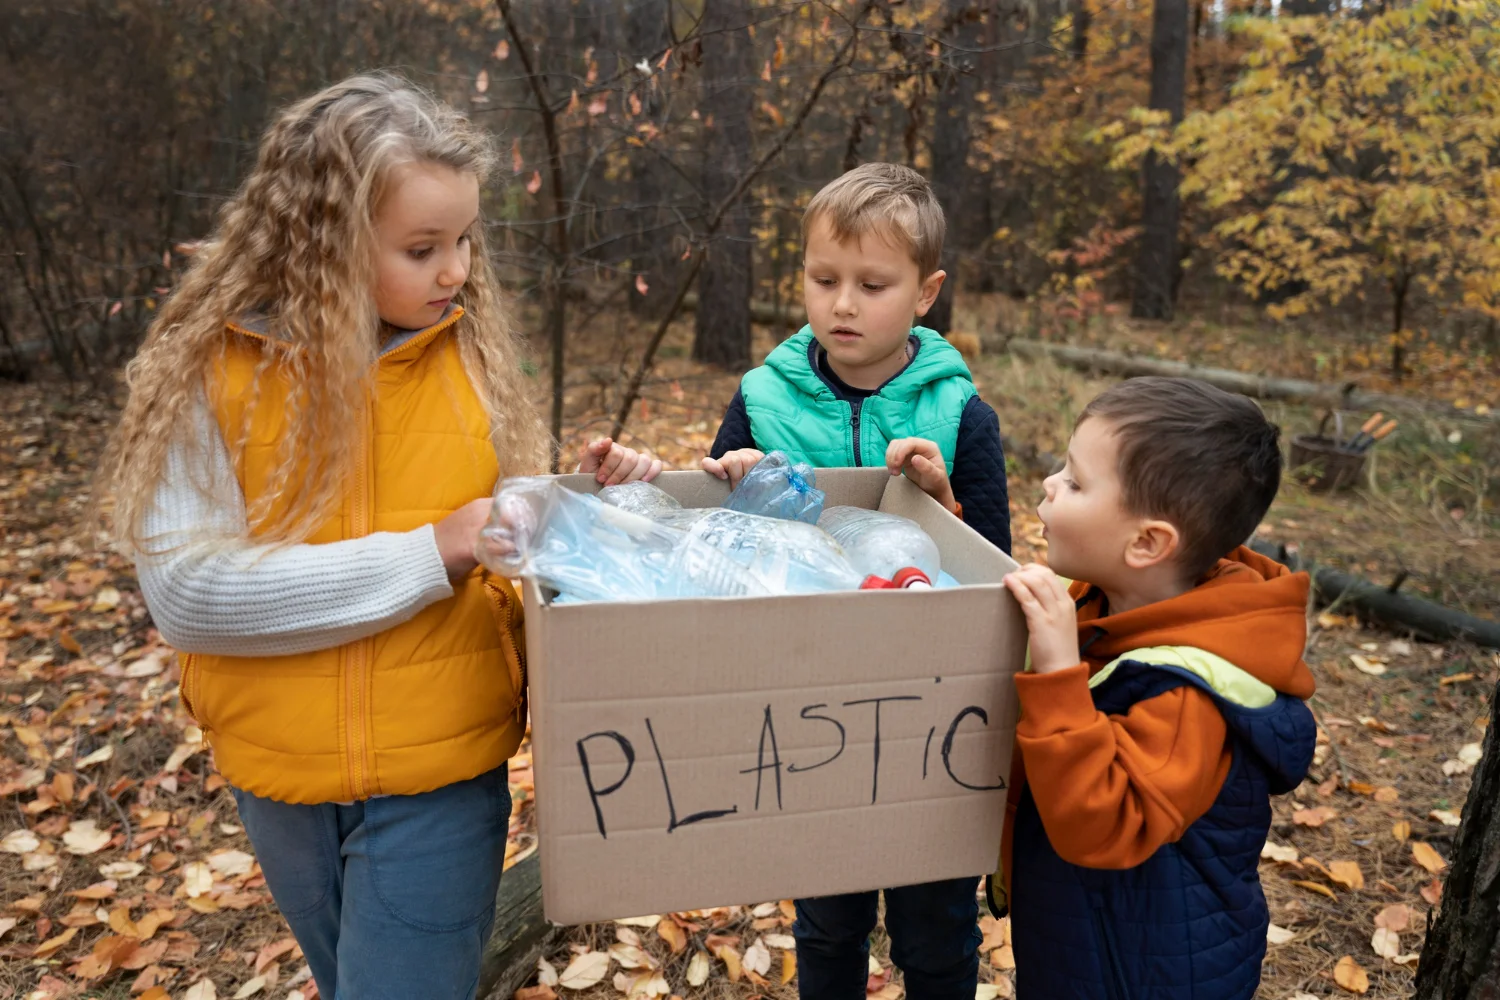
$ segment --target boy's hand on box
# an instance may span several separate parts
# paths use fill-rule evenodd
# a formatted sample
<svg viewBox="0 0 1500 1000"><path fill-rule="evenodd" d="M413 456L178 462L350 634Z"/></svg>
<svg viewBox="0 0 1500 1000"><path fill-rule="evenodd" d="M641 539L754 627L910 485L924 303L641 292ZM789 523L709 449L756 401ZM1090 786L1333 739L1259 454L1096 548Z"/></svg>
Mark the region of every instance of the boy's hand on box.
<svg viewBox="0 0 1500 1000"><path fill-rule="evenodd" d="M644 451L638 452L606 437L587 444L577 471L581 473L593 473L598 483L608 486L639 480L649 482L663 470L662 462Z"/></svg>
<svg viewBox="0 0 1500 1000"><path fill-rule="evenodd" d="M1069 668L1081 662L1077 633L1076 607L1065 582L1047 567L1032 563L1024 566L1004 577L1004 583L1018 601L1025 616L1030 634L1031 670L1036 673L1043 674Z"/></svg>
<svg viewBox="0 0 1500 1000"><path fill-rule="evenodd" d="M702 464L704 470L723 480L728 480L732 489L736 487L745 474L765 457L763 452L755 449L740 449L728 452L718 459L704 457Z"/></svg>
<svg viewBox="0 0 1500 1000"><path fill-rule="evenodd" d="M903 473L920 488L950 511L956 511L957 504L946 469L946 464L936 443L926 439L912 437L894 440L889 444L886 455L886 465L892 477Z"/></svg>

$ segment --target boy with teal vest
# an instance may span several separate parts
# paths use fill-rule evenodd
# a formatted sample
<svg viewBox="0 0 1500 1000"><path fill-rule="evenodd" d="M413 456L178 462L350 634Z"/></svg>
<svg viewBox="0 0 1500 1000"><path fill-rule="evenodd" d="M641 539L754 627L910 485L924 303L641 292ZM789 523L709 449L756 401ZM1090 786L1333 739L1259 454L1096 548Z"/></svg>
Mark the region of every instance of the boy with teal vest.
<svg viewBox="0 0 1500 1000"><path fill-rule="evenodd" d="M848 172L817 193L804 214L804 299L810 323L743 378L703 467L734 484L771 449L817 467L886 466L893 475L903 473L1000 549L1010 551L1009 512L1004 459L995 411L979 399L962 356L936 332L912 324L932 307L946 275L938 268L945 226L942 211L925 179L901 165L872 163ZM886 890L886 923L893 961L904 971L907 996L917 1000L973 1000L977 987L977 875L972 877ZM868 938L876 923L878 892L795 901L799 988L802 998L863 1000L868 972Z"/></svg>
<svg viewBox="0 0 1500 1000"><path fill-rule="evenodd" d="M1315 683L1303 659L1308 578L1244 547L1278 491L1281 464L1277 430L1252 401L1189 379L1143 378L1126 381L1093 400L1079 417L1063 469L1047 479L1039 514L1046 531L1049 567L1028 565L1005 578L1030 626L1030 668L1015 679L1021 710L999 872L990 882L992 908L1010 905L1018 997L1080 1000L1251 1000L1257 994L1269 920L1257 866L1271 823L1271 798L1301 784L1314 754L1317 730L1307 704Z"/></svg>

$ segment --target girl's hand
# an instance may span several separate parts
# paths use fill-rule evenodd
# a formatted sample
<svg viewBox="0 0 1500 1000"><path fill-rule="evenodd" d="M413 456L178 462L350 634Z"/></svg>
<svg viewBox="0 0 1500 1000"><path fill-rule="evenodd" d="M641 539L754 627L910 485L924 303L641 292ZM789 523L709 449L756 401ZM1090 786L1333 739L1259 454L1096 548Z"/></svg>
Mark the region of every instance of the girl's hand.
<svg viewBox="0 0 1500 1000"><path fill-rule="evenodd" d="M586 447L577 471L581 473L593 473L599 484L609 486L638 480L648 482L655 478L663 469L662 461L643 451L639 452L614 442L611 438L605 437L589 443Z"/></svg>
<svg viewBox="0 0 1500 1000"><path fill-rule="evenodd" d="M1074 666L1081 662L1077 633L1076 608L1065 583L1047 567L1036 564L1029 564L1005 576L1004 583L1018 601L1025 616L1030 633L1031 670L1036 673L1044 674Z"/></svg>
<svg viewBox="0 0 1500 1000"><path fill-rule="evenodd" d="M465 577L476 568L475 546L481 529L487 521L492 503L491 498L482 498L469 502L434 525L437 546L449 578L456 581Z"/></svg>
<svg viewBox="0 0 1500 1000"><path fill-rule="evenodd" d="M893 440L887 448L886 465L892 477L905 472L907 477L950 512L956 510L957 504L946 469L946 464L936 443L916 437Z"/></svg>
<svg viewBox="0 0 1500 1000"><path fill-rule="evenodd" d="M732 489L736 487L745 474L765 457L763 452L752 448L747 448L728 452L718 459L704 457L702 464L703 469L722 480L728 480Z"/></svg>

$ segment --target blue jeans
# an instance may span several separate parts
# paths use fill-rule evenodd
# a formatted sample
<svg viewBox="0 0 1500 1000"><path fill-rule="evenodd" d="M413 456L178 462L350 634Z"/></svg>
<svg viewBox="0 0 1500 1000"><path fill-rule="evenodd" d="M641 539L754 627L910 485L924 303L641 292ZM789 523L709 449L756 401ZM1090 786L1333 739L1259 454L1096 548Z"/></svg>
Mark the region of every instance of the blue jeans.
<svg viewBox="0 0 1500 1000"><path fill-rule="evenodd" d="M972 1000L976 992L981 936L977 927L976 877L968 877L885 890L886 906L885 925L891 941L891 958L904 975L905 995L910 1000ZM863 1000L868 973L869 936L876 925L878 891L795 900L797 917L793 930L796 942L799 995L806 1000Z"/></svg>
<svg viewBox="0 0 1500 1000"><path fill-rule="evenodd" d="M379 797L351 804L289 805L233 789L241 817L274 898L304 952L321 995L328 1000L408 1000L413 997L464 1000L474 997L504 859L510 810L506 765L485 774L419 795Z"/></svg>

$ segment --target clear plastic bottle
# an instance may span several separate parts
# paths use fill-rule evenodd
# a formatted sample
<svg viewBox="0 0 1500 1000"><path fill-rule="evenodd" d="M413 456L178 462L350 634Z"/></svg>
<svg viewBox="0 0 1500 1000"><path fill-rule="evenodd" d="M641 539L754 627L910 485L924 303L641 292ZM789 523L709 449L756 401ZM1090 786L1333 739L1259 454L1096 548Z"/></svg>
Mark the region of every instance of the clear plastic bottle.
<svg viewBox="0 0 1500 1000"><path fill-rule="evenodd" d="M773 450L748 471L723 504L725 508L743 513L816 524L823 509L825 494L816 488L816 477L812 467L804 463L793 464L785 453Z"/></svg>
<svg viewBox="0 0 1500 1000"><path fill-rule="evenodd" d="M836 506L825 509L817 524L838 543L853 566L863 576L869 575L892 580L900 570L910 567L919 569L932 581L938 580L941 569L940 552L930 536L915 522L899 515L847 506Z"/></svg>
<svg viewBox="0 0 1500 1000"><path fill-rule="evenodd" d="M755 596L858 588L862 579L830 537L813 525L749 515L714 507L705 511L686 529L662 523L541 479L523 478L502 482L476 551L481 563L505 576L530 576L552 589L580 600L634 600L702 596Z"/></svg>

